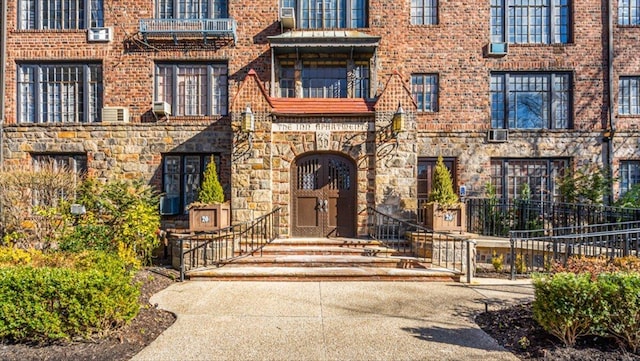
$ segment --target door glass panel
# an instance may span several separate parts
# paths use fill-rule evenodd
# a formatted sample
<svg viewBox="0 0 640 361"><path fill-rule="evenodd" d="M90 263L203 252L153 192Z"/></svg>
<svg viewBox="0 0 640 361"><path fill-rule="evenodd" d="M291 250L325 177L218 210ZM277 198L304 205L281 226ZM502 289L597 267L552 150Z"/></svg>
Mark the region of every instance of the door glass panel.
<svg viewBox="0 0 640 361"><path fill-rule="evenodd" d="M185 204L189 204L196 200L197 194L199 188L200 182L200 176L201 172L200 167L200 156L186 156L184 161L185 163L184 167L185 171L184 175L185 179L185 187L184 194Z"/></svg>
<svg viewBox="0 0 640 361"><path fill-rule="evenodd" d="M297 189L304 190L310 190L319 189L319 173L320 167L318 158L313 158L315 159L310 159L298 165L297 170L297 181L298 179Z"/></svg>
<svg viewBox="0 0 640 361"><path fill-rule="evenodd" d="M330 159L328 163L328 184L330 189L335 190L349 190L351 185L350 174L350 167L345 162L334 159Z"/></svg>

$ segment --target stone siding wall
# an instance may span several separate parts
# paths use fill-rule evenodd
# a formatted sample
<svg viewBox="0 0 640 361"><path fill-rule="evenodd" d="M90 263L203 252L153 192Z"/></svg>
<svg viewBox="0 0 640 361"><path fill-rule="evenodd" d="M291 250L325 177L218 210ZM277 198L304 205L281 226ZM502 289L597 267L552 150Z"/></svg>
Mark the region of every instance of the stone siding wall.
<svg viewBox="0 0 640 361"><path fill-rule="evenodd" d="M10 167L29 166L31 152L87 152L90 171L100 178L144 178L160 186L161 154L168 152L220 152L222 156L222 180L232 201L234 221L262 215L276 206L290 206L290 168L297 156L316 149L314 133L271 132L274 117L262 91L270 93L271 54L267 37L281 34L277 0L238 1L229 3L229 15L238 21L238 42L223 40L168 41L147 43L138 32L139 19L155 17L152 1L131 0L124 3L105 0L105 26L114 27L114 41L107 43L86 43L86 31L17 30L17 1L8 3L8 49L6 91L5 162ZM602 2L593 0L572 3L572 41L568 44L540 45L510 45L508 55L496 58L484 55L489 39L490 14L488 1L442 2L438 6L438 25L420 26L410 24L410 1L369 0L368 27L356 31L381 37L371 78L378 100L373 118L356 120L375 123L375 134L332 132L329 151L339 152L353 159L358 168L358 211L371 204L408 219L417 207L416 168L418 157L457 157L458 185L466 185L470 195L482 195L488 178L491 158L538 158L571 157L575 165L592 164L603 166L604 143L600 133L608 126L608 86L606 20ZM17 125L17 71L19 63L96 62L103 64L104 106L127 106L132 116L130 125ZM572 113L574 129L543 131L510 131L508 143L487 143L486 132L490 127L489 81L493 71L524 72L571 72L573 80ZM150 111L154 96L154 63L159 62L222 62L229 65L229 114L200 117L172 117L166 122L156 122ZM637 49L638 27L615 27L615 75L638 75L640 66ZM438 111L430 113L417 112L410 96L410 80L413 73L434 73L438 75ZM617 117L618 134L614 140L614 168L621 159L639 159L638 117ZM382 139L378 131L388 125L399 103L407 112L406 130L395 139ZM239 131L240 115L248 103L256 115L256 130L251 139ZM359 232L365 227L366 219L358 216ZM309 117L294 120L316 122L317 118Z"/></svg>

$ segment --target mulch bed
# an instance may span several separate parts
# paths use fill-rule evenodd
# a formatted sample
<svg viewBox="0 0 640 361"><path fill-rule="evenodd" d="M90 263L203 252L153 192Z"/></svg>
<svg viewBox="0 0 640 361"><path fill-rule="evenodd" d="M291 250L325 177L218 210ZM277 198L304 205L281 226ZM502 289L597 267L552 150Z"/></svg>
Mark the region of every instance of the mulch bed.
<svg viewBox="0 0 640 361"><path fill-rule="evenodd" d="M142 282L140 301L142 306L138 315L127 325L117 330L105 338L91 341L75 342L68 342L45 345L15 344L0 343L0 360L21 360L42 360L53 361L82 360L105 361L128 360L153 341L166 329L174 323L176 317L172 314L158 309L149 304L149 298L154 294L162 290L175 282L172 274L165 272L158 272L153 269L147 269L137 272L135 280Z"/></svg>
<svg viewBox="0 0 640 361"><path fill-rule="evenodd" d="M564 347L563 343L558 339L544 330L533 318L532 306L530 302L525 304L510 306L502 309L481 313L476 318L476 323L502 346L523 360L566 361L572 360L589 361L640 361L640 355L631 354L617 345L615 340L599 337L584 337L579 339L575 347L571 348ZM506 272L497 272L486 269L476 274L477 277L486 277L507 279L511 276Z"/></svg>

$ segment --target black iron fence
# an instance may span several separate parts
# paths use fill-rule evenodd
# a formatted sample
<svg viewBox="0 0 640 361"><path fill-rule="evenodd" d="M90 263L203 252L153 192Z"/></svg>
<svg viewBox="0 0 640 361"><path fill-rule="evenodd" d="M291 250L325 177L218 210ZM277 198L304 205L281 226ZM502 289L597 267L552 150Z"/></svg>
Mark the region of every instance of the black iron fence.
<svg viewBox="0 0 640 361"><path fill-rule="evenodd" d="M469 198L465 200L467 208L467 231L487 236L508 237L511 230L533 230L597 224L614 223L640 220L640 209L627 208L581 204L525 200L508 200L484 198Z"/></svg>
<svg viewBox="0 0 640 361"><path fill-rule="evenodd" d="M474 242L463 238L444 233L434 232L424 227L380 212L372 207L368 207L368 233L370 238L380 241L385 246L396 250L401 254L414 256L420 258L436 267L440 267L462 273L472 268L471 247Z"/></svg>
<svg viewBox="0 0 640 361"><path fill-rule="evenodd" d="M257 254L262 255L262 248L278 237L279 233L279 226L280 208L276 208L269 213L254 220L234 225L212 232L204 232L180 238L177 244L179 248L180 280L183 281L186 272L194 268L219 266L240 257Z"/></svg>
<svg viewBox="0 0 640 361"><path fill-rule="evenodd" d="M510 255L507 261L511 266L511 274L513 279L518 274L549 271L551 266L557 262L565 264L570 257L577 256L597 257L602 256L610 258L623 257L633 255L638 257L640 250L640 221L634 222L620 222L603 224L567 227L546 230L510 231Z"/></svg>

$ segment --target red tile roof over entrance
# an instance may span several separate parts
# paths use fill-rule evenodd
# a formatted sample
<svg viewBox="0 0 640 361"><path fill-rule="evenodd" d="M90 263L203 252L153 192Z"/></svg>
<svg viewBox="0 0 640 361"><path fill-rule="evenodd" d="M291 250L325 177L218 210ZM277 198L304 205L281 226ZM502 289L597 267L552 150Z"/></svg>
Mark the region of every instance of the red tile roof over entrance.
<svg viewBox="0 0 640 361"><path fill-rule="evenodd" d="M370 114L374 111L373 107L375 103L359 98L307 98L303 99L297 98L271 98L270 100L273 107L273 113L277 114L300 115L316 114L331 115L363 114Z"/></svg>

